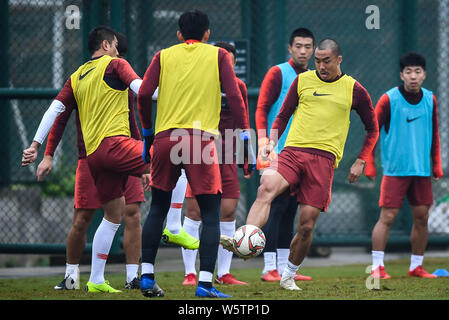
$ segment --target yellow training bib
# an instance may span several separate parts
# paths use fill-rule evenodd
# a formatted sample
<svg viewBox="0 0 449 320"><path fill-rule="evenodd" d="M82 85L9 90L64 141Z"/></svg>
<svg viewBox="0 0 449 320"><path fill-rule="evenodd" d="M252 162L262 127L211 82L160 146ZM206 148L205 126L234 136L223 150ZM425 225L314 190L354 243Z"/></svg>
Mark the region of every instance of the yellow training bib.
<svg viewBox="0 0 449 320"><path fill-rule="evenodd" d="M78 108L81 127L87 155L89 155L95 151L104 138L112 136L123 135L130 136L129 119L128 94L128 89L124 90L117 90L109 87L103 79L105 71L107 67L113 58L109 56L105 55L97 59L90 60L79 68L76 72L71 75L71 84Z"/></svg>
<svg viewBox="0 0 449 320"><path fill-rule="evenodd" d="M218 136L218 125L220 120L221 102L221 94L218 61L218 47L199 42L191 44L182 43L161 51L160 59L161 69L160 74L155 133L175 128L194 129L200 129Z"/></svg>
<svg viewBox="0 0 449 320"><path fill-rule="evenodd" d="M284 146L289 146L320 149L331 153L335 155L335 169L342 158L350 123L350 113L352 105L353 89L356 80L345 74L339 79L333 82L326 82L321 80L317 75L315 70L310 71L299 74L298 79L298 89L299 104L293 115L293 118L286 142Z"/></svg>

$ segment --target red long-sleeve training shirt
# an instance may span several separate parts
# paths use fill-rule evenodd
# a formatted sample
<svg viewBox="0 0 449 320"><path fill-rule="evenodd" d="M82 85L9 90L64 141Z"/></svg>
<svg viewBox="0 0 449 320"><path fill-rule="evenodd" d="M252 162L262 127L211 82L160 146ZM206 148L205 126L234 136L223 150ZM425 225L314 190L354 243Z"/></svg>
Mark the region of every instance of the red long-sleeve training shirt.
<svg viewBox="0 0 449 320"><path fill-rule="evenodd" d="M282 72L278 66L274 66L269 69L264 78L261 85L255 114L255 122L258 135L258 138L264 138L267 136L268 122L267 118L271 108L278 99L282 89L283 78L282 77ZM288 62L294 69L297 75L308 70L297 66L294 64L292 58Z"/></svg>

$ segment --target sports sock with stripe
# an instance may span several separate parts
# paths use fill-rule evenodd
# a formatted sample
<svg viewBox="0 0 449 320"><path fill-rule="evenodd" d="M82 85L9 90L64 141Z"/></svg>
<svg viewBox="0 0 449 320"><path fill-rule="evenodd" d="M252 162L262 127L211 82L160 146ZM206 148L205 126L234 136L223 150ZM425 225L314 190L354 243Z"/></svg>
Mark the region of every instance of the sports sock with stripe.
<svg viewBox="0 0 449 320"><path fill-rule="evenodd" d="M173 234L179 234L182 226L181 223L182 208L185 197L187 185L187 180L184 169L181 170L181 175L178 180L176 185L172 192L171 203L170 208L167 215L166 222L166 228Z"/></svg>
<svg viewBox="0 0 449 320"><path fill-rule="evenodd" d="M103 219L96 231L93 239L92 248L92 255L91 272L90 276L89 281L95 284L100 284L105 282L104 276L104 272L105 266L112 243L116 232L120 226L120 224L116 224L108 221L104 218Z"/></svg>

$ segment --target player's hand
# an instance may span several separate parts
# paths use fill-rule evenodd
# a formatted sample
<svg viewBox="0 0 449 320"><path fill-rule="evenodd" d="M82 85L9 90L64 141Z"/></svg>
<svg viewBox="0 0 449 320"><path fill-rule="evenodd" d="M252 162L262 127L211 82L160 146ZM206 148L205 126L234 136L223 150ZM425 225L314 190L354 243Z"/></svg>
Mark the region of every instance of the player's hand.
<svg viewBox="0 0 449 320"><path fill-rule="evenodd" d="M261 151L267 144L268 146L269 141L270 140L266 137L262 138L259 138L258 141L258 151L259 155Z"/></svg>
<svg viewBox="0 0 449 320"><path fill-rule="evenodd" d="M36 161L38 155L38 151L40 144L34 141L33 142L30 147L24 150L22 156L22 167L25 167Z"/></svg>
<svg viewBox="0 0 449 320"><path fill-rule="evenodd" d="M443 172L441 168L441 165L435 165L434 163L432 173L434 181L437 181L444 176Z"/></svg>
<svg viewBox="0 0 449 320"><path fill-rule="evenodd" d="M251 177L255 171L256 165L252 164L244 163L242 167L245 180L246 179L250 179Z"/></svg>
<svg viewBox="0 0 449 320"><path fill-rule="evenodd" d="M365 161L361 159L356 159L356 160L352 166L351 167L350 172L348 177L348 181L351 183L354 183L359 179L363 172L365 165Z"/></svg>
<svg viewBox="0 0 449 320"><path fill-rule="evenodd" d="M271 161L273 157L272 153L274 153L274 150L275 142L271 140L266 145L259 149L259 155L261 159L261 161ZM270 157L271 155L271 159Z"/></svg>
<svg viewBox="0 0 449 320"><path fill-rule="evenodd" d="M144 191L148 191L152 188L150 186L151 178L151 174L143 174L142 177L142 182L144 190Z"/></svg>
<svg viewBox="0 0 449 320"><path fill-rule="evenodd" d="M377 172L376 173L376 168L374 162L373 163L369 162L367 162L364 170L365 176L369 179L373 181L375 180Z"/></svg>
<svg viewBox="0 0 449 320"><path fill-rule="evenodd" d="M154 131L151 127L151 129L143 129L143 143L144 141L142 157L144 163L149 163L151 160L150 148L153 143L154 139Z"/></svg>
<svg viewBox="0 0 449 320"><path fill-rule="evenodd" d="M38 167L36 171L37 181L42 181L44 176L44 178L48 176L50 173L52 169L52 161L53 157L49 155L45 155L43 159L38 166Z"/></svg>
<svg viewBox="0 0 449 320"><path fill-rule="evenodd" d="M265 137L263 138L259 138L258 141L258 151L257 164L256 166L257 170L260 170L265 168L269 166L270 162L268 159L264 160L262 154L265 152L263 151L268 144L269 143L269 139Z"/></svg>

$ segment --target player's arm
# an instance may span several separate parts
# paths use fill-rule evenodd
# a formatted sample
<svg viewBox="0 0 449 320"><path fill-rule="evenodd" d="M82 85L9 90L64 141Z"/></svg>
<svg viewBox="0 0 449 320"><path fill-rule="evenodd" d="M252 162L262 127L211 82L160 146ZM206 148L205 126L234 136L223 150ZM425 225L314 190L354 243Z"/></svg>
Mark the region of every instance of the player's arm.
<svg viewBox="0 0 449 320"><path fill-rule="evenodd" d="M220 81L223 89L226 94L227 99L236 128L243 130L239 134L239 140L244 144L244 162L248 162L248 171L251 172L255 170L256 162L256 158L252 147L250 134L249 119L246 115L246 110L243 97L237 83L238 83L232 64L229 53L224 48L219 48L218 56L218 60Z"/></svg>
<svg viewBox="0 0 449 320"><path fill-rule="evenodd" d="M128 97L129 117L130 129L131 137L137 140L142 140L139 129L137 124L135 111L134 108L134 94L131 92L129 92Z"/></svg>
<svg viewBox="0 0 449 320"><path fill-rule="evenodd" d="M274 66L269 69L264 78L261 85L255 113L255 121L258 139L258 148L257 169L260 170L268 167L271 161L269 160L263 160L266 158L262 155L269 141L268 136L268 115L273 105L279 97L282 87L282 72L278 66ZM276 155L273 151L272 155L275 157Z"/></svg>
<svg viewBox="0 0 449 320"><path fill-rule="evenodd" d="M441 163L441 157L440 138L439 133L438 118L437 101L435 95L433 95L433 115L432 119L433 123L432 129L433 127L432 144L431 148L432 168L432 174L435 180L439 180L443 175Z"/></svg>
<svg viewBox="0 0 449 320"><path fill-rule="evenodd" d="M273 147L278 143L278 138L282 135L285 130L290 118L295 111L297 107L299 102L299 98L297 90L298 86L298 76L292 83L278 115L276 118L270 131L270 137L268 147L263 152L263 156L268 157L269 153L273 150Z"/></svg>
<svg viewBox="0 0 449 320"><path fill-rule="evenodd" d="M73 108L69 107L57 117L49 133L43 159L39 164L36 171L37 180L40 181L49 175L52 169L52 162L55 151L59 144L61 140L68 121L71 115Z"/></svg>
<svg viewBox="0 0 449 320"><path fill-rule="evenodd" d="M244 102L245 108L245 115L247 119L248 123L250 123L249 116L249 109L248 96L247 87L246 85L243 81L239 81L239 88Z"/></svg>
<svg viewBox="0 0 449 320"><path fill-rule="evenodd" d="M359 83L355 81L353 92L353 102L352 109L356 110L362 121L365 127L366 132L363 144L362 149L353 165L352 166L347 180L351 183L356 182L363 172L365 165L373 151L379 135L379 127L370 96L366 89Z"/></svg>
<svg viewBox="0 0 449 320"><path fill-rule="evenodd" d="M118 75L119 79L135 93L138 95L138 104L139 102L139 93L142 87L143 81L134 71L130 65L126 60L122 59L113 59L108 67L113 69L114 73ZM150 161L149 149L153 141L154 137L154 132L152 128L148 129L146 122L142 122L143 129L144 147L142 153L143 161L147 163ZM157 85L151 93L150 100L150 105L153 99L152 94L156 91ZM142 97L146 100L146 90ZM150 110L150 121L151 119L151 108Z"/></svg>
<svg viewBox="0 0 449 320"><path fill-rule="evenodd" d="M139 117L142 125L144 141L144 145L142 157L144 162L148 163L151 158L149 150L150 150L154 137L154 133L152 119L152 107L153 93L157 90L159 83L159 78L161 69L160 62L160 51L153 58L145 74L137 96L138 110Z"/></svg>
<svg viewBox="0 0 449 320"><path fill-rule="evenodd" d="M258 98L255 115L255 121L259 144L259 148L261 148L268 143L268 134L267 130L268 126L268 114L272 106L276 101L279 97L281 91L282 85L282 74L280 68L275 66L270 68L264 78L261 85Z"/></svg>
<svg viewBox="0 0 449 320"><path fill-rule="evenodd" d="M387 133L389 131L390 119L390 103L388 95L384 93L378 101L374 110L375 115L379 130L384 127ZM375 153L376 147L374 147L371 153L369 153L366 161L365 172L365 176L372 180L374 180L376 176L377 172L375 165Z"/></svg>
<svg viewBox="0 0 449 320"><path fill-rule="evenodd" d="M104 74L115 74L120 80L122 82L128 87L135 93L137 94L140 88L142 81L142 79L138 76L129 63L129 62L122 58L112 59L106 70Z"/></svg>
<svg viewBox="0 0 449 320"><path fill-rule="evenodd" d="M65 111L67 106L72 106L76 103L71 85L70 78L69 78L62 89L57 96L50 105L43 117L38 128L32 143L29 148L25 149L22 156L22 166L24 167L36 161L37 157L38 151L43 142L47 136L55 121L59 114Z"/></svg>
<svg viewBox="0 0 449 320"><path fill-rule="evenodd" d="M237 128L247 130L249 129L249 121L245 114L245 106L244 101L239 88L237 84L237 79L234 71L229 53L225 49L219 48L218 60L219 68L220 81L227 98L228 103L233 116L234 122Z"/></svg>
<svg viewBox="0 0 449 320"><path fill-rule="evenodd" d="M239 80L238 83L239 87L245 106L245 115L247 119L248 123L250 123L249 116L249 107L247 89L246 85L243 81ZM249 179L254 172L255 171L253 166L246 161L247 162L243 164L242 169L243 167L244 178ZM247 150L247 148L244 149Z"/></svg>

